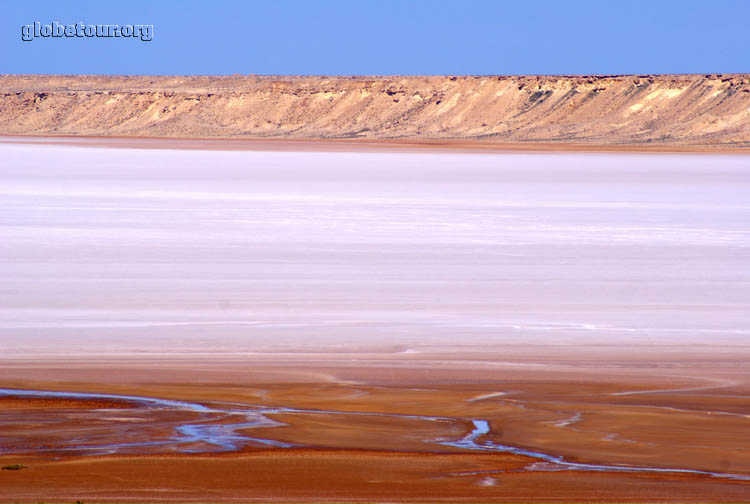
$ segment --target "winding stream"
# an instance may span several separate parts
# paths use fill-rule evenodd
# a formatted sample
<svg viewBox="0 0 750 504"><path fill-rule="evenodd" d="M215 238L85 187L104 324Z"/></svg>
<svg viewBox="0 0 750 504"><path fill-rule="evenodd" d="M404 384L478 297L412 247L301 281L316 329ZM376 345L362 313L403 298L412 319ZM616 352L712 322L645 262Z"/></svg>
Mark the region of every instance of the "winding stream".
<svg viewBox="0 0 750 504"><path fill-rule="evenodd" d="M121 401L141 404L146 410L165 410L197 413L200 419L175 425L173 436L164 440L141 442L123 442L92 445L69 446L55 450L60 451L84 451L93 454L111 454L126 448L153 446L171 446L182 452L199 452L232 451L247 445L257 445L281 448L289 448L295 445L274 440L246 436L239 432L246 429L274 427L284 425L265 416L280 413L302 413L373 416L404 418L428 421L446 421L461 422L467 419L459 418L366 412L333 411L290 408L269 408L232 403L230 407L220 408L184 401L125 395L12 389L0 389L0 396ZM508 453L529 457L540 461L526 467L526 470L549 471L570 470L604 472L677 473L750 481L750 475L734 474L691 469L646 467L579 463L566 461L563 457L480 439L491 433L489 421L481 419L472 419L473 430L459 440L424 440L428 442L473 451L486 451ZM490 473L499 471L479 471L471 474ZM0 445L0 453L11 453Z"/></svg>
<svg viewBox="0 0 750 504"><path fill-rule="evenodd" d="M479 450L508 453L539 459L544 465L538 464L527 467L527 470L544 470L548 471L571 470L603 472L637 472L660 473L677 473L707 476L750 481L750 476L746 475L687 469L673 468L659 468L649 467L578 463L565 461L563 457L526 449L486 441L480 442L479 438L490 433L490 427L487 420L471 420L475 428L461 440L450 442L441 442L441 444L472 450Z"/></svg>

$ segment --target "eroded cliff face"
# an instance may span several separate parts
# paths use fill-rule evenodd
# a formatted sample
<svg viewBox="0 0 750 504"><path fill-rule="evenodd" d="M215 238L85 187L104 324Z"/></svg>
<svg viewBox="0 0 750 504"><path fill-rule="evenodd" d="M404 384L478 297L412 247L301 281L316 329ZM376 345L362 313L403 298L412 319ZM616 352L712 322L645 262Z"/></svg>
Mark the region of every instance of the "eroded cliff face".
<svg viewBox="0 0 750 504"><path fill-rule="evenodd" d="M240 76L210 77L0 76L0 134L55 134L189 137L390 138L434 139L478 139L515 142L539 141L605 144L637 144L750 146L750 74L701 75L462 77L272 77Z"/></svg>

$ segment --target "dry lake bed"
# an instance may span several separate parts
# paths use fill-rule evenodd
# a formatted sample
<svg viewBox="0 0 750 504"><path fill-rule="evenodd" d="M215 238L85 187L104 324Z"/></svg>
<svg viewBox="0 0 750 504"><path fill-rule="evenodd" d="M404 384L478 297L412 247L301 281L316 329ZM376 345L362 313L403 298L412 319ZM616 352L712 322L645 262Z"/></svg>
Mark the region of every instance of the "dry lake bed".
<svg viewBox="0 0 750 504"><path fill-rule="evenodd" d="M750 497L750 180L748 156L719 154L405 151L361 148L348 151L154 149L29 143L3 138L0 153L0 462L28 467L0 472L0 500L173 501L328 500L449 501L620 500L741 501Z"/></svg>

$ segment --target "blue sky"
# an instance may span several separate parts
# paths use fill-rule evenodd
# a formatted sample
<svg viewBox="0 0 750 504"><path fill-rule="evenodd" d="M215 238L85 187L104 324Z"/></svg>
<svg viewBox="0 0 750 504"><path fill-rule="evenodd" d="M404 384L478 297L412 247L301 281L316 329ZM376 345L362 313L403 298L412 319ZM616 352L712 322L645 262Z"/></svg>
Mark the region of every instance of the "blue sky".
<svg viewBox="0 0 750 504"><path fill-rule="evenodd" d="M333 1L136 1L36 1L0 0L0 73L91 74L372 74L569 74L710 73L750 72L750 0L723 0L475 1ZM43 25L58 21L64 24L154 24L153 41L146 42L130 38L37 38L29 42L21 41L21 26L39 21Z"/></svg>

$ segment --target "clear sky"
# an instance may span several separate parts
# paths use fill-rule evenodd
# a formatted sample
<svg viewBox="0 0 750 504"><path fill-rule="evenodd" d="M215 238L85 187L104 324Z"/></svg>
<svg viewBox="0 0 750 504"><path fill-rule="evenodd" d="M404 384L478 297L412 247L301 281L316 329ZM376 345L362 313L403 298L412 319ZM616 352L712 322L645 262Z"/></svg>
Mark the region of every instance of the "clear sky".
<svg viewBox="0 0 750 504"><path fill-rule="evenodd" d="M339 0L193 1L70 1L0 0L0 73L93 74L537 74L706 73L750 72L750 0L633 0L447 1ZM132 38L42 37L22 42L22 24L49 24L142 24L153 25L153 40L147 42Z"/></svg>

